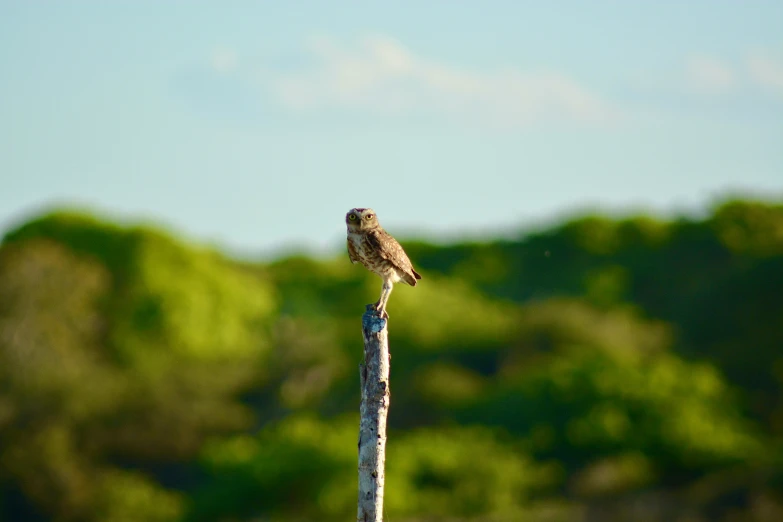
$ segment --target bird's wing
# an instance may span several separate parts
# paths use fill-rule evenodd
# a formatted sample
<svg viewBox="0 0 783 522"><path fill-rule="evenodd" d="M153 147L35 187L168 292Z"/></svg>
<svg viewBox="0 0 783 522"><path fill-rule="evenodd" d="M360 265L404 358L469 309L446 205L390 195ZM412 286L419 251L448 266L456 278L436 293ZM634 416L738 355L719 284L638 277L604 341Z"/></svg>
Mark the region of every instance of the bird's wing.
<svg viewBox="0 0 783 522"><path fill-rule="evenodd" d="M367 240L372 247L379 253L380 257L389 261L396 267L411 277L403 279L412 286L415 286L416 280L422 277L414 271L412 264L402 247L390 234L381 229L368 232L367 236Z"/></svg>
<svg viewBox="0 0 783 522"><path fill-rule="evenodd" d="M359 258L354 249L354 247L351 241L347 239L347 246L348 250L349 258L352 264L355 264L359 259Z"/></svg>

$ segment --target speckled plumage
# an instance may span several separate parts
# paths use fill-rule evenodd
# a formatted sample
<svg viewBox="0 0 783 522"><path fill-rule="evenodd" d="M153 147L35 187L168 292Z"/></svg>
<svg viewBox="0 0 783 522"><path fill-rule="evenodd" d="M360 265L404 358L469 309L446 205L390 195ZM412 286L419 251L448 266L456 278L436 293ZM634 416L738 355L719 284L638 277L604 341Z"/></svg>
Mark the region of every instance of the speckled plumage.
<svg viewBox="0 0 783 522"><path fill-rule="evenodd" d="M411 286L415 286L421 277L414 269L408 257L399 243L381 227L374 211L369 208L353 208L346 214L348 254L352 263L359 262L372 272L380 276L383 281L381 296L375 307L382 317L388 317L385 308L394 283L401 281Z"/></svg>

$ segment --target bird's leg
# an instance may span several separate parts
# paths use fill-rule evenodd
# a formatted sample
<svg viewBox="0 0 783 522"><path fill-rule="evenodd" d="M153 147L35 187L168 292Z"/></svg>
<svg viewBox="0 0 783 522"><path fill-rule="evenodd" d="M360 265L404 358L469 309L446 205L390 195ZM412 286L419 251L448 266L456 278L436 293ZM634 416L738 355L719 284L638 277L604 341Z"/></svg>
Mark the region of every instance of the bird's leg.
<svg viewBox="0 0 783 522"><path fill-rule="evenodd" d="M380 298L376 304L375 307L379 313L380 317L388 319L388 314L386 311L386 305L393 288L393 284L390 280L384 279L381 293Z"/></svg>

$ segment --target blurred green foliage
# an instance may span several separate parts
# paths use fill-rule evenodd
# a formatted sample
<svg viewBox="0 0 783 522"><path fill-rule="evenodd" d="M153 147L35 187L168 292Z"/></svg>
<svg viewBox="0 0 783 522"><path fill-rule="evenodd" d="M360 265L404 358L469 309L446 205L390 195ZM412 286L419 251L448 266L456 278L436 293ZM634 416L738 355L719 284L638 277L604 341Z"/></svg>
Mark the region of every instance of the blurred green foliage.
<svg viewBox="0 0 783 522"><path fill-rule="evenodd" d="M424 278L420 286L395 290L389 306L392 372L385 517L397 521L628 520L769 521L783 517L783 204L735 200L716 206L706 218L662 221L643 216L625 219L585 216L513 239L443 246L402 241ZM362 358L360 319L365 303L376 299L380 280L341 256L323 261L294 255L268 264L241 262L186 242L153 226L122 227L79 212L54 212L7 232L0 247L0 521L326 521L351 519L355 513L359 386L357 367Z"/></svg>

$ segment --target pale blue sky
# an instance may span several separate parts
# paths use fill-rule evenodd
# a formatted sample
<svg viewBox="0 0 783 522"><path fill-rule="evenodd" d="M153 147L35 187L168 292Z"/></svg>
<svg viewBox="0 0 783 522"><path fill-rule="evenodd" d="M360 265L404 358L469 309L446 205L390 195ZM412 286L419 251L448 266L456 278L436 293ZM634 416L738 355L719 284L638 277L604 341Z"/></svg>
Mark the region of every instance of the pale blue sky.
<svg viewBox="0 0 783 522"><path fill-rule="evenodd" d="M194 239L245 252L267 252L295 246L315 251L342 247L344 213L353 206L372 206L391 233L424 237L493 234L532 225L581 208L597 206L616 213L642 209L661 213L699 210L730 190L783 198L783 2L755 0L379 2L14 1L0 0L0 229L58 204L84 205L124 220L155 220Z"/></svg>

